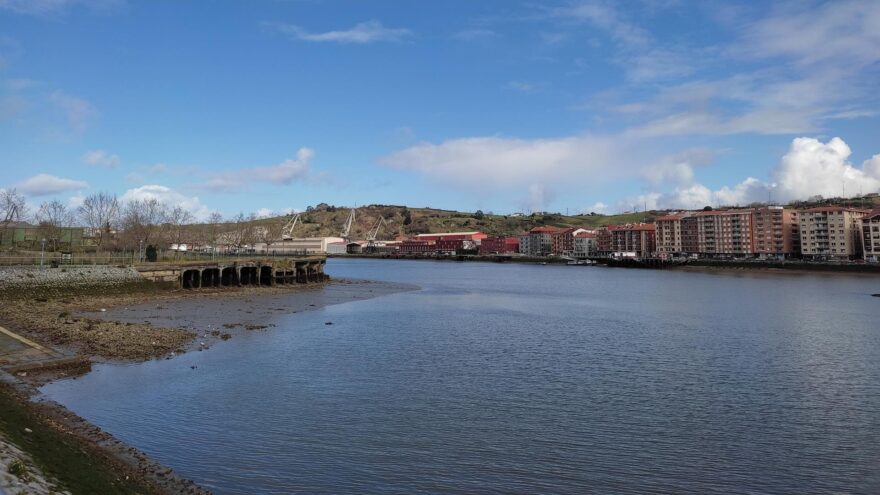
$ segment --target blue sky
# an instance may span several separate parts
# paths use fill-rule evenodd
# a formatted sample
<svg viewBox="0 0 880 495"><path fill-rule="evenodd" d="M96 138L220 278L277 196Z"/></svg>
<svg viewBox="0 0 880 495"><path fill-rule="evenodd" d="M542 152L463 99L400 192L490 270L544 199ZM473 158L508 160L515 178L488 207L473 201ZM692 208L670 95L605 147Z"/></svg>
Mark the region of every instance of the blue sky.
<svg viewBox="0 0 880 495"><path fill-rule="evenodd" d="M267 1L0 0L0 186L25 192L31 205L56 198L74 206L87 194L110 190L124 199L154 197L197 213L279 212L324 202L340 205L383 203L505 213L531 210L616 212L636 208L677 208L877 191L880 187L878 92L880 86L880 2L853 1L741 2L662 0L542 2L538 1L449 1L439 2L283 0Z"/></svg>

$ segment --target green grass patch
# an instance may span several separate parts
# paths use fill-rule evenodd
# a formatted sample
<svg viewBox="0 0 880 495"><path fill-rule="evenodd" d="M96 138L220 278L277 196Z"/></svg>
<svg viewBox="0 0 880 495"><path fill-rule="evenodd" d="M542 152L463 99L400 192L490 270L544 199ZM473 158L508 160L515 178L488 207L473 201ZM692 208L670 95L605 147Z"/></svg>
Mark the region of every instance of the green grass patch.
<svg viewBox="0 0 880 495"><path fill-rule="evenodd" d="M84 441L70 435L59 432L48 425L34 410L33 406L25 403L23 398L4 384L0 386L0 429L4 436L30 455L34 462L41 471L54 478L73 494L108 494L154 493L151 488L137 484L134 480L127 480L109 465L94 456ZM21 462L10 467L10 473L19 477L30 476L28 467ZM27 432L24 428L29 428L32 432Z"/></svg>

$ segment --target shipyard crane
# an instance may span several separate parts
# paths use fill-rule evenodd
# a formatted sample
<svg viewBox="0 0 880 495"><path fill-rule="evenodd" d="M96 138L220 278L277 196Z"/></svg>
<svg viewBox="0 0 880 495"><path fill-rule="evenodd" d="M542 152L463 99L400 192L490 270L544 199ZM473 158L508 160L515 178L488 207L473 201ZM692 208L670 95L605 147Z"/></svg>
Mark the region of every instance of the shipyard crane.
<svg viewBox="0 0 880 495"><path fill-rule="evenodd" d="M291 215L290 219L287 223L282 229L282 240L289 240L293 239L293 231L297 224L301 222L300 214L298 213Z"/></svg>
<svg viewBox="0 0 880 495"><path fill-rule="evenodd" d="M341 234L341 237L349 242L350 238L351 229L354 223L355 219L355 215L356 209L352 208L349 215L347 220L344 225L344 229Z"/></svg>
<svg viewBox="0 0 880 495"><path fill-rule="evenodd" d="M380 216L379 219L373 227L368 233L367 238L368 243L372 244L377 238L379 231L382 226L387 226L387 222L384 217Z"/></svg>

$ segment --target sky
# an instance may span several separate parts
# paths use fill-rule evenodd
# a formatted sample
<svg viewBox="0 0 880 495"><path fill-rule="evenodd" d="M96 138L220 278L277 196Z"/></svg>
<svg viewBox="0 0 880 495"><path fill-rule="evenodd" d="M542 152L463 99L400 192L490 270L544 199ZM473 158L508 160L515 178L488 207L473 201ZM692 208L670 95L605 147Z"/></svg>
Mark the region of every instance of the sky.
<svg viewBox="0 0 880 495"><path fill-rule="evenodd" d="M76 208L85 196L106 190L125 200L152 198L189 209L200 219L217 210L226 216L290 212L323 202L337 205L398 204L501 213L540 211L610 213L648 208L695 208L880 192L880 0L719 2L708 0L553 1L219 0L0 0L0 186L24 193L31 208L54 198Z"/></svg>

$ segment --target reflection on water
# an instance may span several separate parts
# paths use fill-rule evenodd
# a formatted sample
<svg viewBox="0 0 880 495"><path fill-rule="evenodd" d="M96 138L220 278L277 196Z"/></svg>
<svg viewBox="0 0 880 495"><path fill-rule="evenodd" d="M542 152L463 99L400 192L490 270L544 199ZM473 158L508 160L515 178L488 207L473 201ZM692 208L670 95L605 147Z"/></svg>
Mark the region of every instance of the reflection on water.
<svg viewBox="0 0 880 495"><path fill-rule="evenodd" d="M206 351L135 365L103 365L82 379L53 383L43 390L81 415L217 493L880 493L880 300L868 296L880 288L879 278L817 274L696 273L553 266L438 262L331 260L327 271L333 275L418 284L422 290L272 317L275 329L243 335Z"/></svg>

